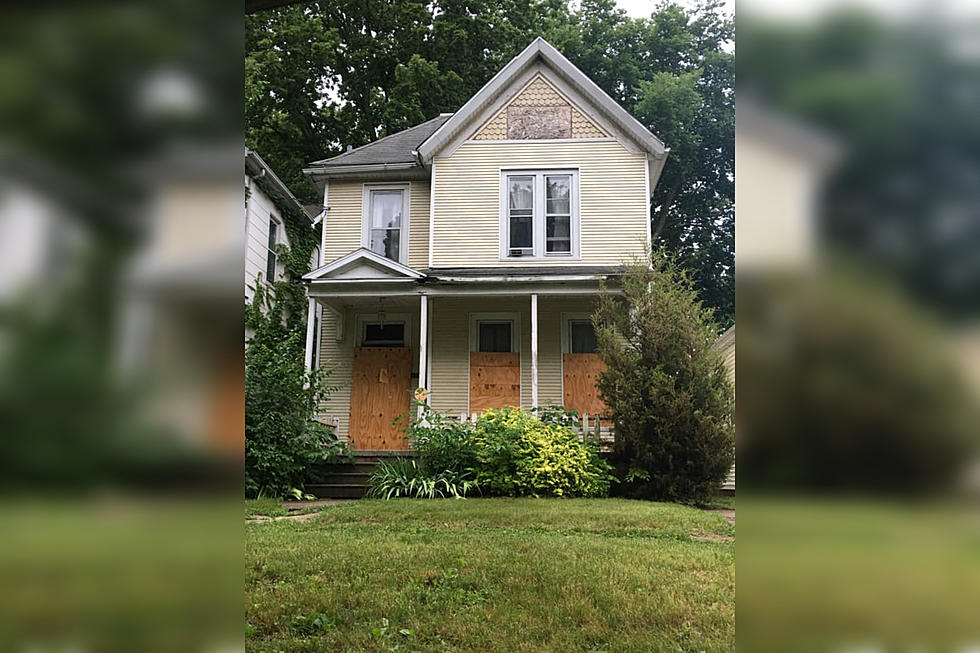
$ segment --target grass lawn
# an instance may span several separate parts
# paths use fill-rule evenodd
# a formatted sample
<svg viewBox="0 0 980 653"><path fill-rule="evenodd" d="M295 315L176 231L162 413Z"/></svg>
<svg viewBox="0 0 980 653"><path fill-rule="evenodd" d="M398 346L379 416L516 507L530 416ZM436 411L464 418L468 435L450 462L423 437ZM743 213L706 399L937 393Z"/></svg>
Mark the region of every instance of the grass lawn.
<svg viewBox="0 0 980 653"><path fill-rule="evenodd" d="M248 650L322 651L726 651L734 649L734 528L718 515L676 505L610 500L486 499L424 500L360 501L327 507L308 522L281 521L246 524L246 641Z"/></svg>

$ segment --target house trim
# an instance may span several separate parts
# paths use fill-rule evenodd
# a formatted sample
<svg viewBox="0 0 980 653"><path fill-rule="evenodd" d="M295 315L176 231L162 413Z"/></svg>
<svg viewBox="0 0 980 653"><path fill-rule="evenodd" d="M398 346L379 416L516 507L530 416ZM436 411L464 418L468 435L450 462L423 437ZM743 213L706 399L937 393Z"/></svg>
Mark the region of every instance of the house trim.
<svg viewBox="0 0 980 653"><path fill-rule="evenodd" d="M411 182L383 183L367 182L362 185L361 247L370 250L370 233L371 229L370 222L370 200L372 191L382 191L397 190L402 192L402 213L399 242L399 256L398 263L407 266L409 260L410 228L411 217L410 212Z"/></svg>
<svg viewBox="0 0 980 653"><path fill-rule="evenodd" d="M431 164L429 208L429 222L428 245L428 266L431 268L434 264L434 247L435 207L437 170L436 162L434 159Z"/></svg>

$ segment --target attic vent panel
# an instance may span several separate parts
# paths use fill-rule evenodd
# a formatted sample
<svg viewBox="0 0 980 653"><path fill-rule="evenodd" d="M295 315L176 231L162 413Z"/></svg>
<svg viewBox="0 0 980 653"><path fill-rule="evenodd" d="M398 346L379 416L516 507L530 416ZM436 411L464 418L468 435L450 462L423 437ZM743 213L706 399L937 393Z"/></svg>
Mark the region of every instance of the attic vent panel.
<svg viewBox="0 0 980 653"><path fill-rule="evenodd" d="M566 106L510 106L507 110L507 138L513 140L536 139L566 139L572 137L571 124L571 107Z"/></svg>

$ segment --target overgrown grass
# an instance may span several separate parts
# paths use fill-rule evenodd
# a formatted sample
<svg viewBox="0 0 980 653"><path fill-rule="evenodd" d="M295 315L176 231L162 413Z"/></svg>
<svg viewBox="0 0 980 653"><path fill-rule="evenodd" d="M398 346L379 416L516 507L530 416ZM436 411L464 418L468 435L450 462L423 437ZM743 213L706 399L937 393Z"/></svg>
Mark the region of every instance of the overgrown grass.
<svg viewBox="0 0 980 653"><path fill-rule="evenodd" d="M305 524L285 521L246 525L246 629L248 650L479 651L725 651L734 649L734 528L717 515L682 506L613 500L482 499L462 501L363 501L330 507Z"/></svg>
<svg viewBox="0 0 980 653"><path fill-rule="evenodd" d="M287 514L287 510L283 507L280 499L269 497L250 499L245 499L245 516L247 517L260 516L258 515L273 517Z"/></svg>

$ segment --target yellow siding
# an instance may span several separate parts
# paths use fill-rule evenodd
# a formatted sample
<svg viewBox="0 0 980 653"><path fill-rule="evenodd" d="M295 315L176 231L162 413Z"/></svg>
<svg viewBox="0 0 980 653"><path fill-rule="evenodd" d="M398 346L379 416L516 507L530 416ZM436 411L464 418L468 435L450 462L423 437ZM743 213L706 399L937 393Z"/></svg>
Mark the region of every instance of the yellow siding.
<svg viewBox="0 0 980 653"><path fill-rule="evenodd" d="M334 181L330 180L327 200L329 209L326 216L326 230L324 238L324 261L327 263L346 255L360 247L362 230L362 204L363 182Z"/></svg>
<svg viewBox="0 0 980 653"><path fill-rule="evenodd" d="M329 210L327 216L324 250L324 261L328 263L352 252L361 246L362 222L363 212L362 208L364 181L340 181L332 180L329 185L328 198ZM430 183L424 180L410 182L409 265L414 268L424 267L428 265L429 216L430 200Z"/></svg>
<svg viewBox="0 0 980 653"><path fill-rule="evenodd" d="M331 372L326 384L339 388L318 404L318 416L339 419L338 437L347 440L350 409L350 389L352 378L353 354L353 340L351 336L355 322L353 314L348 310L345 319L344 333L345 337L342 341L336 341L337 321L333 313L323 310L319 358L320 365Z"/></svg>
<svg viewBox="0 0 980 653"><path fill-rule="evenodd" d="M409 266L416 269L428 267L429 216L430 202L430 185L428 181L412 181L410 191L410 217L409 240Z"/></svg>
<svg viewBox="0 0 980 653"><path fill-rule="evenodd" d="M501 261L499 257L500 223L500 168L578 168L580 173L581 259L576 261L560 260L521 260L519 265L615 265L631 254L642 256L645 252L647 235L646 162L644 155L631 153L616 141L570 141L566 142L511 141L506 143L466 142L449 157L437 160L434 248L434 267L514 265L514 261Z"/></svg>

